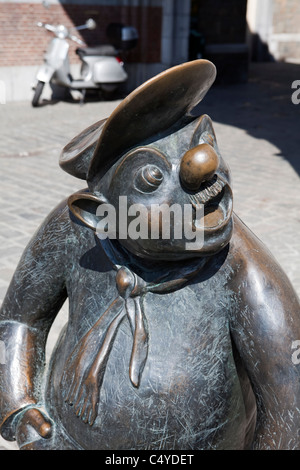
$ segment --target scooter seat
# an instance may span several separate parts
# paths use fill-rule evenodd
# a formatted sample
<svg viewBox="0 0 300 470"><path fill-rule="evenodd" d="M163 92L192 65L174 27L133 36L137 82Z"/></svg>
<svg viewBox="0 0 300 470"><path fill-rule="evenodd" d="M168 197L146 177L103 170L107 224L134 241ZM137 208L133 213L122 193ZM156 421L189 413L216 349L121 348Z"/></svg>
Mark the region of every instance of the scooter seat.
<svg viewBox="0 0 300 470"><path fill-rule="evenodd" d="M87 56L116 56L117 52L115 48L111 45L101 45L101 46L78 48L77 47L76 52L80 57Z"/></svg>

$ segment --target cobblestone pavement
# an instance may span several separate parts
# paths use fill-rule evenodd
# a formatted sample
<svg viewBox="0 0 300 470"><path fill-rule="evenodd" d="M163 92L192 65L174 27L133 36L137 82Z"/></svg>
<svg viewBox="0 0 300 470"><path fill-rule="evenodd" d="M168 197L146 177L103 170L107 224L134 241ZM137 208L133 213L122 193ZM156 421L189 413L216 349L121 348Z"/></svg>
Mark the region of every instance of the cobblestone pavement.
<svg viewBox="0 0 300 470"><path fill-rule="evenodd" d="M300 77L300 67L287 64L260 64L252 67L248 84L233 86L214 86L199 107L201 112L209 114L213 120L220 149L231 168L236 212L243 220L269 248L285 270L296 290L300 295L300 244L299 240L300 226L300 184L299 180L300 160L300 138L299 125L300 107L291 103L291 83ZM24 247L38 226L51 209L66 196L83 187L84 183L71 177L58 167L58 158L62 147L75 135L89 125L109 115L120 101L105 102L89 102L82 106L77 103L61 102L34 109L26 102L0 105L0 124L1 128L0 155L0 305ZM67 315L67 303L55 321L48 345L48 356L58 332ZM0 450L16 449L16 445L0 439Z"/></svg>

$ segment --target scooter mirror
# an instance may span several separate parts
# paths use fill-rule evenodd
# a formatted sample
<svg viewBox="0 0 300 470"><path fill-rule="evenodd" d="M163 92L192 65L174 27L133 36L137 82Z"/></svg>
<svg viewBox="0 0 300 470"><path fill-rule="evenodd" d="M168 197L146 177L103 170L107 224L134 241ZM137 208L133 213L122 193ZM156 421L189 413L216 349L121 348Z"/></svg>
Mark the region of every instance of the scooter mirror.
<svg viewBox="0 0 300 470"><path fill-rule="evenodd" d="M96 27L97 26L95 21L91 18L89 18L86 22L86 27L91 30L95 29Z"/></svg>

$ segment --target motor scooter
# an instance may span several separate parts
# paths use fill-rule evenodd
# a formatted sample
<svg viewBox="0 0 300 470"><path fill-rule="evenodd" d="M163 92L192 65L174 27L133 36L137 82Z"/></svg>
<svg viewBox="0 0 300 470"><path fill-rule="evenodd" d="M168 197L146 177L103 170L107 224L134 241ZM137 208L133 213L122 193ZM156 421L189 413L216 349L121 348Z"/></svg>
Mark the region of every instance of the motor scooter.
<svg viewBox="0 0 300 470"><path fill-rule="evenodd" d="M96 29L96 24L94 20L90 18L85 24L69 29L65 26L61 24L55 25L39 22L37 26L42 27L53 33L55 37L51 41L46 52L43 65L39 67L36 77L36 83L34 87L34 95L32 101L32 106L38 107L45 83L60 85L71 90L77 90L81 92L82 96L81 102L83 102L87 90L100 90L106 93L112 93L123 83L128 79L128 75L124 68L124 64L122 60L119 56L119 52L131 49L136 45L138 38L137 30L133 27L115 23L108 26L106 33L111 43L94 47L87 47L83 41L72 33L72 29L80 30L85 29ZM69 46L68 39L74 41L79 45L84 47L77 48L76 52L82 62L79 79L74 79L70 72L69 55Z"/></svg>

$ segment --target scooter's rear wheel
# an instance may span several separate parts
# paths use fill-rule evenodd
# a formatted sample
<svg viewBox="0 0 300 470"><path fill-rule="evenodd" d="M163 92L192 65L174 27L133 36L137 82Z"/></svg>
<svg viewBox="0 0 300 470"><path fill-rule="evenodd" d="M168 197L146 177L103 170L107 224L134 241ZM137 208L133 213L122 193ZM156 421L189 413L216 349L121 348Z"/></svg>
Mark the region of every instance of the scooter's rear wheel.
<svg viewBox="0 0 300 470"><path fill-rule="evenodd" d="M32 101L32 105L33 107L37 107L39 103L39 100L41 96L45 83L41 81L38 81L35 89L34 94Z"/></svg>

